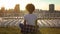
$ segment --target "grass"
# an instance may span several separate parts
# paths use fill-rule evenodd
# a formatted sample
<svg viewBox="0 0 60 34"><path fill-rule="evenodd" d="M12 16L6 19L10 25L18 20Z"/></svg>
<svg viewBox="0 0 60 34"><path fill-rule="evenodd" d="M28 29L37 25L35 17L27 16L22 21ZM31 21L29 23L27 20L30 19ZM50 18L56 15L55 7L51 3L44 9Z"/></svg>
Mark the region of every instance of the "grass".
<svg viewBox="0 0 60 34"><path fill-rule="evenodd" d="M0 27L0 34L21 34L20 29L21 28L15 27ZM45 27L47 28L43 27L45 28L40 28L40 33L38 34L42 33L40 34L60 34L60 28L49 28Z"/></svg>
<svg viewBox="0 0 60 34"><path fill-rule="evenodd" d="M41 28L40 31L42 34L60 34L60 28Z"/></svg>
<svg viewBox="0 0 60 34"><path fill-rule="evenodd" d="M17 27L0 27L0 34L21 34L20 29Z"/></svg>

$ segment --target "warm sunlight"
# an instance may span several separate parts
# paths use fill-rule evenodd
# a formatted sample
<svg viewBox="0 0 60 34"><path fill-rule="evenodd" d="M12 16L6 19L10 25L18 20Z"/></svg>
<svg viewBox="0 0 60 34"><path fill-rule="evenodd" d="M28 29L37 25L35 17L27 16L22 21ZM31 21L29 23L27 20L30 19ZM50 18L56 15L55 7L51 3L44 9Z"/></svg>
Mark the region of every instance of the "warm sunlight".
<svg viewBox="0 0 60 34"><path fill-rule="evenodd" d="M49 5L50 3L55 4L56 4L56 5L55 9L58 10L60 10L60 7L58 7L58 4L60 6L60 5L58 1L56 3L56 0L55 1L55 2L52 0L51 1L45 0L0 0L0 10L1 8L1 7L5 7L7 9L11 9L12 8L13 9L17 3L18 4L20 5L20 9L23 10L25 10L25 6L29 3L33 3L35 5L36 9L40 9L47 10L49 9ZM59 0L59 1L60 1L60 0Z"/></svg>
<svg viewBox="0 0 60 34"><path fill-rule="evenodd" d="M37 9L46 9L46 6L48 6L47 3L43 2L38 2L31 0L14 0L16 1L12 0L0 0L1 4L0 2L0 7L3 6L7 9L12 8L14 8L16 4L20 4L20 8L21 10L25 10L25 8L26 4L31 3L33 3Z"/></svg>
<svg viewBox="0 0 60 34"><path fill-rule="evenodd" d="M49 7L48 3L44 2L40 2L39 7L41 9L45 9L46 10L47 9L48 11L48 5Z"/></svg>
<svg viewBox="0 0 60 34"><path fill-rule="evenodd" d="M20 5L20 9L23 10L25 9L25 6L28 2L28 0L27 1L23 0L0 0L0 7L5 7L7 9L14 8L16 4L19 4Z"/></svg>

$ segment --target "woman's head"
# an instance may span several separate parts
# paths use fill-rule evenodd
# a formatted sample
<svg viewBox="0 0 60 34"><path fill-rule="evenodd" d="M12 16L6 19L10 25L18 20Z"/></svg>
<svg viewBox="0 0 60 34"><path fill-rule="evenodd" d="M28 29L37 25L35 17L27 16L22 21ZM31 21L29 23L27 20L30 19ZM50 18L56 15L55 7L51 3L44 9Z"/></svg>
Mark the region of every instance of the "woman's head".
<svg viewBox="0 0 60 34"><path fill-rule="evenodd" d="M33 13L34 9L35 11L35 6L32 4L28 4L26 5L26 9L29 13Z"/></svg>

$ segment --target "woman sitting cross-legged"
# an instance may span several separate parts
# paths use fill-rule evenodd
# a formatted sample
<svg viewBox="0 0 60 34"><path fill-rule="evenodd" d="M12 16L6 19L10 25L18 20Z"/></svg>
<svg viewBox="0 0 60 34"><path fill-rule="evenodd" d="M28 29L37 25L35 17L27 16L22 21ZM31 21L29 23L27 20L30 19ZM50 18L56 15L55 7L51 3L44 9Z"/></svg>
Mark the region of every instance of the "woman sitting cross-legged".
<svg viewBox="0 0 60 34"><path fill-rule="evenodd" d="M34 33L37 34L38 30L37 20L37 16L34 14L33 13L35 9L35 6L32 4L27 4L26 9L28 12L29 13L24 16L24 24L20 24L21 30L22 33L25 34L31 33L32 34Z"/></svg>

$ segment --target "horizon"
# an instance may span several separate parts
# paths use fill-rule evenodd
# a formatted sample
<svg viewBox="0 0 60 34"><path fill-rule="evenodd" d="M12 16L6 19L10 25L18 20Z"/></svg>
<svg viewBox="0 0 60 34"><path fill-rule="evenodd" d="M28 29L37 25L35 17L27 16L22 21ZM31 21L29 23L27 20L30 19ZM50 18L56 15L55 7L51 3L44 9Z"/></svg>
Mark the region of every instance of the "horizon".
<svg viewBox="0 0 60 34"><path fill-rule="evenodd" d="M0 10L1 8L1 7L5 7L5 9L14 9L15 5L18 4L20 5L20 10L25 10L25 6L29 3L31 3L35 5L36 9L49 10L49 4L54 4L55 6L55 10L60 10L60 3L59 5L60 1L59 3L60 0L0 0Z"/></svg>

